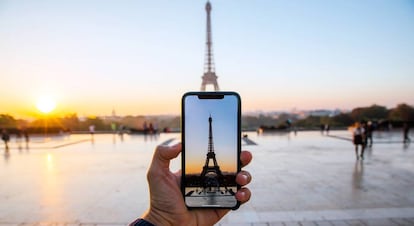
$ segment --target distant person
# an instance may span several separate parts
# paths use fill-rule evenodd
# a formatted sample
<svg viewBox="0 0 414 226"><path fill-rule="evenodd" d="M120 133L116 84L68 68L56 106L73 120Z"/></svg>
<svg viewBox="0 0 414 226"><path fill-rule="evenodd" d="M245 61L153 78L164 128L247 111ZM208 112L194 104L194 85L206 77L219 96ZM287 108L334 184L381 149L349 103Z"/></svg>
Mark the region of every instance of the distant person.
<svg viewBox="0 0 414 226"><path fill-rule="evenodd" d="M148 131L148 126L146 121L144 121L143 126L143 131L145 135Z"/></svg>
<svg viewBox="0 0 414 226"><path fill-rule="evenodd" d="M29 140L30 142L29 134L27 130L27 129L24 128L22 131L25 141L26 145L26 149L30 148L29 147Z"/></svg>
<svg viewBox="0 0 414 226"><path fill-rule="evenodd" d="M2 129L2 140L4 141L6 152L9 148L8 143L10 139L10 136L7 130L6 129Z"/></svg>
<svg viewBox="0 0 414 226"><path fill-rule="evenodd" d="M324 124L320 124L320 131L322 135L324 134L325 126Z"/></svg>
<svg viewBox="0 0 414 226"><path fill-rule="evenodd" d="M19 141L21 140L22 136L22 130L18 128L16 130L16 140Z"/></svg>
<svg viewBox="0 0 414 226"><path fill-rule="evenodd" d="M28 131L26 130L28 129L23 129L22 132L25 139L25 142L28 143L29 143L30 140Z"/></svg>
<svg viewBox="0 0 414 226"><path fill-rule="evenodd" d="M148 210L140 218L128 225L131 226L148 225L146 226L157 225L214 225L231 210L227 209L193 209L189 210L185 205L180 186L181 172L172 173L169 168L170 161L178 156L181 151L181 143L173 146L158 146L154 153L152 161L147 174L150 194L150 204ZM243 187L235 193L235 198L243 204L250 199L251 193L248 188ZM236 177L236 181L240 186L244 186L250 183L251 179L250 173L246 171L240 171ZM252 157L251 153L247 151L243 151L240 156L240 160L243 167L247 165L251 161Z"/></svg>
<svg viewBox="0 0 414 226"><path fill-rule="evenodd" d="M329 124L325 124L325 127L326 135L329 135L330 127L330 125Z"/></svg>
<svg viewBox="0 0 414 226"><path fill-rule="evenodd" d="M158 124L156 123L154 123L153 126L154 133L158 133Z"/></svg>
<svg viewBox="0 0 414 226"><path fill-rule="evenodd" d="M359 122L356 122L354 126L353 133L353 142L355 146L355 150L357 161L360 157L363 161L364 157L364 152L365 148L364 139L364 129ZM361 153L359 156L358 151L358 146L361 146Z"/></svg>
<svg viewBox="0 0 414 226"><path fill-rule="evenodd" d="M373 143L373 140L372 135L374 128L373 130L373 125L371 121L368 121L368 122L364 124L364 135L365 141L364 139L364 144L369 147L372 147Z"/></svg>
<svg viewBox="0 0 414 226"><path fill-rule="evenodd" d="M392 131L393 127L392 123L390 122L388 122L388 131Z"/></svg>
<svg viewBox="0 0 414 226"><path fill-rule="evenodd" d="M95 126L94 125L90 125L89 127L89 131L91 135L94 135L95 131Z"/></svg>
<svg viewBox="0 0 414 226"><path fill-rule="evenodd" d="M122 125L119 125L118 129L119 129L118 133L121 141L123 141L124 129L125 129L124 125L120 124Z"/></svg>
<svg viewBox="0 0 414 226"><path fill-rule="evenodd" d="M16 142L18 145L18 146L19 151L22 147L21 148L22 138L22 130L19 128L17 128L16 131Z"/></svg>
<svg viewBox="0 0 414 226"><path fill-rule="evenodd" d="M410 126L409 125L406 121L403 125L403 138L404 136L403 142L406 143L410 142L409 133Z"/></svg>
<svg viewBox="0 0 414 226"><path fill-rule="evenodd" d="M114 134L115 132L116 134L116 125L113 121L111 124L111 128Z"/></svg>

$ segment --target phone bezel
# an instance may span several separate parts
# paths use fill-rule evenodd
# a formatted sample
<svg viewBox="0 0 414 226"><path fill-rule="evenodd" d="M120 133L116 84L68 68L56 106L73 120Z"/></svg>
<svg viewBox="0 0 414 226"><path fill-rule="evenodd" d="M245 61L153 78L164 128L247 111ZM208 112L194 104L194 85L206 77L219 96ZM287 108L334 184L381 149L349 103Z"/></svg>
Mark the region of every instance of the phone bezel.
<svg viewBox="0 0 414 226"><path fill-rule="evenodd" d="M240 160L241 148L241 99L239 94L235 92L231 91L221 91L219 92L189 92L185 93L182 97L181 104L181 140L182 144L181 163L182 174L181 179L181 191L184 202L187 208L192 209L200 208L215 209L230 209L235 210L239 208L240 202L236 199L236 205L227 207L219 206L220 207L200 206L196 207L192 206L187 206L187 203L185 201L185 172L186 174L185 168L186 164L185 159L185 108L185 101L186 97L191 96L197 96L201 99L219 99L225 96L231 95L236 97L237 101L237 135L238 133L237 140L237 173L241 171L241 164ZM242 187L237 183L237 191Z"/></svg>

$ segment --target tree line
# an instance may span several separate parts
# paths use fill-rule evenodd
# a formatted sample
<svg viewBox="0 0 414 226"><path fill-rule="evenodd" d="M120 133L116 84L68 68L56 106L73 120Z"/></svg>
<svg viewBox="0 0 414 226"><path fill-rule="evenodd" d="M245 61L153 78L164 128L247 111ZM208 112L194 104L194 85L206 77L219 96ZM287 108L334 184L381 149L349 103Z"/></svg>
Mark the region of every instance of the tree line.
<svg viewBox="0 0 414 226"><path fill-rule="evenodd" d="M276 117L262 114L257 116L243 115L242 122L242 130L255 130L261 127L265 127L279 129L285 129L290 127L294 127L300 129L317 129L322 125L330 124L330 128L345 128L351 125L355 122L368 121L376 122L379 126L392 124L393 127L400 127L405 121L413 125L414 119L414 107L404 103L398 105L394 108L388 109L384 106L376 105L365 107L358 107L349 112L343 113L333 116L309 116L302 118L295 114L285 113L280 114ZM44 133L47 126L47 132L53 133L60 132L67 132L88 131L90 125L94 125L95 131L112 131L115 125L117 129L121 127L127 129L141 129L145 123L151 123L161 131L170 130L177 131L180 127L180 116L128 116L112 118L98 117L93 116L84 118L77 117L77 114L71 114L61 117L57 117L39 118L32 121L17 119L10 115L4 114L0 114L0 128L8 129L12 133L16 130L21 129L25 129L32 133Z"/></svg>
<svg viewBox="0 0 414 226"><path fill-rule="evenodd" d="M318 116L310 115L304 118L300 118L297 114L282 113L276 117L269 116L264 114L257 116L244 116L242 119L242 125L244 130L255 130L258 128L273 130L282 130L295 128L298 129L320 129L321 125L328 125L332 129L344 129L352 125L356 122L366 122L370 121L376 124L378 128L383 127L388 127L391 125L394 127L401 127L405 121L410 124L408 125L414 126L414 107L404 103L402 103L393 108L389 109L384 106L378 105L373 105L366 107L358 107L349 112L345 112L332 116Z"/></svg>
<svg viewBox="0 0 414 226"><path fill-rule="evenodd" d="M310 128L314 128L318 127L322 124L328 124L332 128L342 128L347 127L351 125L356 122L366 122L370 121L377 124L380 127L390 126L395 127L400 127L406 122L412 125L414 121L414 107L404 103L399 104L394 108L388 109L384 106L376 105L372 105L368 107L358 107L347 113L342 113L331 117L325 116L321 117L313 116L308 116L307 118L298 120L294 123L297 127Z"/></svg>

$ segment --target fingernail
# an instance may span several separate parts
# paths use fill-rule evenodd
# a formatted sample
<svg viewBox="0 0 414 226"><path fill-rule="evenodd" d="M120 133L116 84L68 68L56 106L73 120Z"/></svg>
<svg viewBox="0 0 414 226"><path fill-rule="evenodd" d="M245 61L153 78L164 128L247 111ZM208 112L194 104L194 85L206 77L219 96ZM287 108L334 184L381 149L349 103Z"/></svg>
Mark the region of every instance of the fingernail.
<svg viewBox="0 0 414 226"><path fill-rule="evenodd" d="M248 176L244 174L242 174L242 178L247 181L248 181Z"/></svg>
<svg viewBox="0 0 414 226"><path fill-rule="evenodd" d="M245 192L241 191L240 194L242 198L245 198L246 195Z"/></svg>

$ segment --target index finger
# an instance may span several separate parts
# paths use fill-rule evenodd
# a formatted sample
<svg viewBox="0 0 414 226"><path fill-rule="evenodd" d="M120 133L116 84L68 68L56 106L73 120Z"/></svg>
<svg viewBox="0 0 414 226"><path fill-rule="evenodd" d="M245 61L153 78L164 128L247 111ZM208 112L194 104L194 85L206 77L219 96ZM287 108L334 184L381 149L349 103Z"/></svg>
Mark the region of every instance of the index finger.
<svg viewBox="0 0 414 226"><path fill-rule="evenodd" d="M244 167L248 165L251 161L252 160L252 156L251 152L247 151L242 151L240 155L240 159L242 167Z"/></svg>

